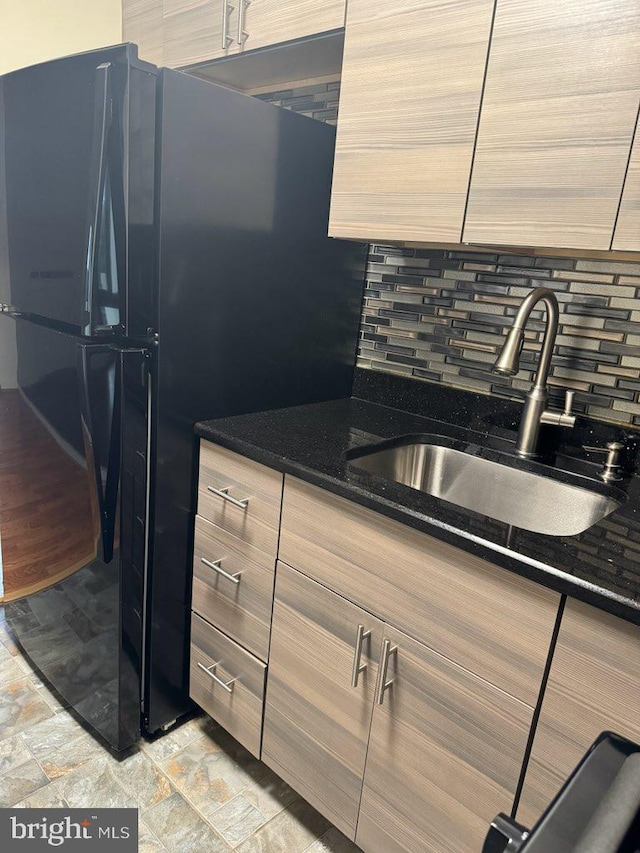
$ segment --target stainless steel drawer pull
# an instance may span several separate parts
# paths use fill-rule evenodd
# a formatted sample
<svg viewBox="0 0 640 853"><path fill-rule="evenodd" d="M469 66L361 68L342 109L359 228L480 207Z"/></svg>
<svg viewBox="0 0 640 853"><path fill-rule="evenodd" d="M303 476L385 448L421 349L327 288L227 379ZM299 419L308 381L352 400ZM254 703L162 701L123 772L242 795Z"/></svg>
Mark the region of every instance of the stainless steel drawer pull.
<svg viewBox="0 0 640 853"><path fill-rule="evenodd" d="M226 50L234 41L233 37L228 34L229 24L229 15L234 11L234 7L229 4L228 0L224 0L222 10L222 41L221 45L223 50Z"/></svg>
<svg viewBox="0 0 640 853"><path fill-rule="evenodd" d="M213 671L221 662L217 662L207 667L198 661L197 666L210 676L214 682L223 688L227 692L230 694L233 692L233 686L237 679L236 677L226 682L220 679Z"/></svg>
<svg viewBox="0 0 640 853"><path fill-rule="evenodd" d="M391 656L397 654L398 646L392 646L389 640L385 639L383 643L383 647L380 664L380 672L376 700L377 704L383 705L385 691L392 686L395 680L394 678L387 680L389 661Z"/></svg>
<svg viewBox="0 0 640 853"><path fill-rule="evenodd" d="M358 686L359 675L367 669L368 663L361 664L362 651L364 640L371 637L371 630L365 630L364 625L360 624L357 629L353 664L352 673L351 684L354 689Z"/></svg>
<svg viewBox="0 0 640 853"><path fill-rule="evenodd" d="M239 0L238 23L238 29L237 42L242 47L250 34L244 29L246 14L246 9L250 4L251 0Z"/></svg>
<svg viewBox="0 0 640 853"><path fill-rule="evenodd" d="M219 489L217 489L211 486L207 486L208 491L213 493L234 505L243 509L247 507L249 502L249 498L241 499L232 498L228 493L230 487L226 487Z"/></svg>
<svg viewBox="0 0 640 853"><path fill-rule="evenodd" d="M213 570L219 575L237 585L240 583L242 571L234 574L228 573L221 568L222 559L214 561L210 561L204 557L201 557L201 562Z"/></svg>

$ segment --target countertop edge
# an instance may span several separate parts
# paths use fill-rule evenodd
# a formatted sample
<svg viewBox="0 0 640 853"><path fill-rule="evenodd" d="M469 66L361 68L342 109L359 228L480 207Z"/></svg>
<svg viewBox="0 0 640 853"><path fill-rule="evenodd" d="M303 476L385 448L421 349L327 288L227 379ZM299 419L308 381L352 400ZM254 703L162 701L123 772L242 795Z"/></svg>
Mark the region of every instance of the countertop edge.
<svg viewBox="0 0 640 853"><path fill-rule="evenodd" d="M483 540L473 534L453 528L392 501L320 472L265 449L258 445L207 425L198 423L194 426L196 435L273 469L296 477L370 509L448 543L564 595L573 597L632 623L640 625L640 602L629 599L525 555L518 555L497 544Z"/></svg>

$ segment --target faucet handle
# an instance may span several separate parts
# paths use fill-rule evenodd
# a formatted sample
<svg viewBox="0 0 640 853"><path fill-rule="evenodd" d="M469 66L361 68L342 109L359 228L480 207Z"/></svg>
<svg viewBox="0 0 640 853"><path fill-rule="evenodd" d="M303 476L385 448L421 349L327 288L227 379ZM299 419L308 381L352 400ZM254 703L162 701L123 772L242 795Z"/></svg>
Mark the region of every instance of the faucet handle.
<svg viewBox="0 0 640 853"><path fill-rule="evenodd" d="M564 410L554 409L545 409L540 416L540 423L566 427L574 427L576 418L572 411L573 400L575 392L568 389L565 394Z"/></svg>
<svg viewBox="0 0 640 853"><path fill-rule="evenodd" d="M565 397L563 414L566 416L572 416L572 410L575 393L575 391L571 390L565 390Z"/></svg>

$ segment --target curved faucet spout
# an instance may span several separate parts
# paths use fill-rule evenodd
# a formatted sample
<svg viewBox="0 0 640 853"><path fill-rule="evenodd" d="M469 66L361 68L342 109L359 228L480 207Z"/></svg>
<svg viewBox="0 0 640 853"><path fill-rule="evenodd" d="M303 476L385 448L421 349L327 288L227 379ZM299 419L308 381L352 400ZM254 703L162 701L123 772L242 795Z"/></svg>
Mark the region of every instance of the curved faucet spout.
<svg viewBox="0 0 640 853"><path fill-rule="evenodd" d="M559 308L556 296L548 287L538 287L529 293L521 304L515 317L513 326L509 332L493 368L493 372L511 376L516 374L519 369L519 361L524 341L524 331L531 312L539 302L543 300L546 310L546 324L538 369L535 376L533 387L538 388L546 387L558 326L559 314Z"/></svg>
<svg viewBox="0 0 640 853"><path fill-rule="evenodd" d="M538 366L532 386L526 398L515 452L524 457L535 456L541 423L556 423L570 427L575 420L570 411L570 402L560 416L555 416L553 412L546 410L547 396L547 384L559 321L559 308L557 299L553 291L545 287L538 287L529 293L522 302L493 368L494 372L504 375L515 375L519 369L519 360L524 341L524 331L531 313L535 306L542 301L546 309L546 323Z"/></svg>
<svg viewBox="0 0 640 853"><path fill-rule="evenodd" d="M533 388L546 388L559 322L559 307L557 299L553 291L545 287L538 287L525 297L515 317L513 329L523 332L530 315L535 306L542 300L546 309L546 324L538 367L534 380Z"/></svg>

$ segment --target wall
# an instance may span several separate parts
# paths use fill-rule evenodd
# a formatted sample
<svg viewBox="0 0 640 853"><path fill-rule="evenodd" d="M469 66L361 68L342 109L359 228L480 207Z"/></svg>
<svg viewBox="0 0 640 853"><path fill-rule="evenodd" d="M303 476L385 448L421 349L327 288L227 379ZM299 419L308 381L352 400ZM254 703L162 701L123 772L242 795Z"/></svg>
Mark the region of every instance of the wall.
<svg viewBox="0 0 640 853"><path fill-rule="evenodd" d="M358 361L360 367L444 384L511 399L522 399L531 382L544 327L542 310L531 314L519 374L514 378L495 376L490 369L523 296L536 286L545 285L554 291L560 303L560 327L550 380L552 403L561 404L565 387L576 391L574 410L604 421L640 425L640 263L621 263L608 260L596 261L577 258L548 258L465 249L454 251L403 248L387 245L370 246ZM339 82L273 92L259 97L277 105L335 124L338 110Z"/></svg>
<svg viewBox="0 0 640 853"><path fill-rule="evenodd" d="M121 42L122 34L121 0L0 0L0 74L49 59Z"/></svg>

